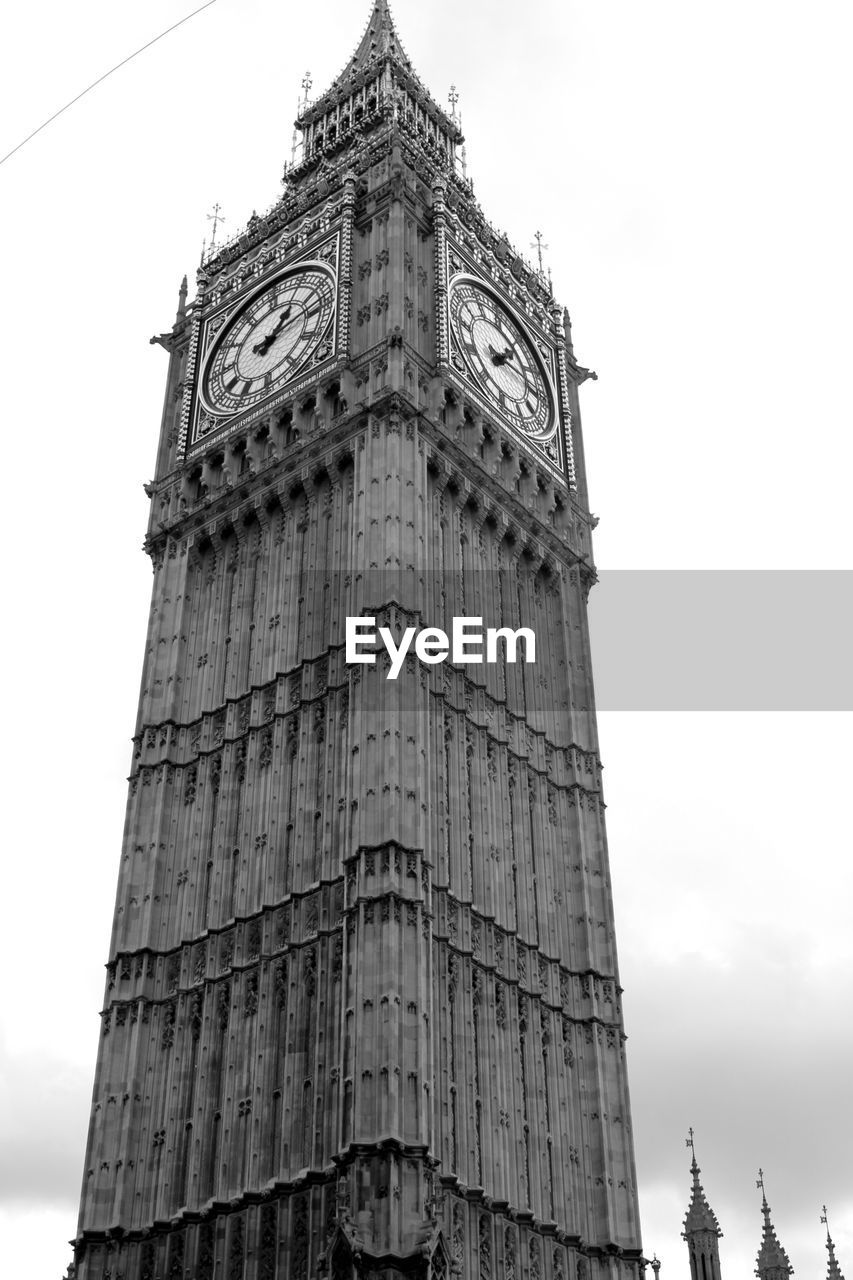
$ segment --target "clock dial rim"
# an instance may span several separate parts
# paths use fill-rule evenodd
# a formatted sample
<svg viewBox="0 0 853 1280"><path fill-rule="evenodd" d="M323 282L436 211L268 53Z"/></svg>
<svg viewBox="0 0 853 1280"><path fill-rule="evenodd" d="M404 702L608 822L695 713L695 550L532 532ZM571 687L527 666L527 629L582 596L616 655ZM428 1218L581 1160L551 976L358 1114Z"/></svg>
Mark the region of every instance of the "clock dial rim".
<svg viewBox="0 0 853 1280"><path fill-rule="evenodd" d="M274 276L258 283L235 307L211 342L204 356L198 385L200 402L207 412L223 418L235 416L245 410L257 408L268 397L277 393L300 372L334 323L336 315L338 278L336 273L325 261L312 259L298 262L284 268ZM261 297L290 279L318 272L327 278L330 288L330 296L328 314L312 336L307 347L297 360L288 366L286 356L282 362L285 367L260 394L240 397L235 393L230 393L238 403L233 406L225 406L210 393L209 383L213 365L246 314ZM264 327L265 321L260 319L253 327L255 334ZM251 339L251 334L243 342Z"/></svg>
<svg viewBox="0 0 853 1280"><path fill-rule="evenodd" d="M508 302L492 287L475 274L456 274L451 283L448 299L448 314L452 332L467 371L480 393L486 396L496 412L504 418L513 429L532 441L547 442L554 438L559 428L558 403L552 376L540 354L535 339L522 318ZM500 388L499 378L483 374L472 362L466 341L461 338L453 312L454 294L464 285L484 295L492 311L504 316L523 344L529 360L541 379L545 401L546 416L544 427L531 426L533 420L502 405L494 388Z"/></svg>

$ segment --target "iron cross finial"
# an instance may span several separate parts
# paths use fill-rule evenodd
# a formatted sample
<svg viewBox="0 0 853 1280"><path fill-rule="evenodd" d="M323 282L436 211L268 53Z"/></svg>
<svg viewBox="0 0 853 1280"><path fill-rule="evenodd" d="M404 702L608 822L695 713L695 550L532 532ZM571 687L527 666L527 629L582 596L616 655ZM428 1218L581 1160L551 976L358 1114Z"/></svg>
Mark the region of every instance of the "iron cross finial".
<svg viewBox="0 0 853 1280"><path fill-rule="evenodd" d="M824 1204L822 1207L821 1219L821 1223L827 1226L827 1233L828 1231L828 1222L827 1209Z"/></svg>
<svg viewBox="0 0 853 1280"><path fill-rule="evenodd" d="M694 1131L692 1127L690 1127L688 1133L689 1131L689 1136L686 1140L686 1147L693 1149L694 1147Z"/></svg>
<svg viewBox="0 0 853 1280"><path fill-rule="evenodd" d="M206 215L208 220L212 222L211 238L210 240L209 251L212 252L216 245L216 241L217 231L221 223L225 221L220 204L216 202L212 212Z"/></svg>
<svg viewBox="0 0 853 1280"><path fill-rule="evenodd" d="M531 248L537 249L539 275L544 275L543 255L543 251L548 249L549 245L544 243L541 231L536 230L534 240L531 244Z"/></svg>
<svg viewBox="0 0 853 1280"><path fill-rule="evenodd" d="M759 1168L758 1174L759 1174L758 1180L756 1182L756 1186L764 1192L764 1176L763 1169Z"/></svg>
<svg viewBox="0 0 853 1280"><path fill-rule="evenodd" d="M308 102L310 89L312 88L313 82L312 76L310 70L305 73L301 85L303 92L303 106L307 105Z"/></svg>
<svg viewBox="0 0 853 1280"><path fill-rule="evenodd" d="M459 101L459 94L455 85L451 85L448 97L449 102L451 106L451 117L454 122L457 118L457 113L456 109Z"/></svg>

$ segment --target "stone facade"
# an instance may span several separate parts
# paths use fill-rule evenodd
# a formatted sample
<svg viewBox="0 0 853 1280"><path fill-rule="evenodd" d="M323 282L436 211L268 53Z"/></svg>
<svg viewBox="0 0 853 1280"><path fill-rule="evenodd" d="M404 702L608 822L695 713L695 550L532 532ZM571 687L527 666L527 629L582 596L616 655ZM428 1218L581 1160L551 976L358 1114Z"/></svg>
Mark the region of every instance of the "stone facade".
<svg viewBox="0 0 853 1280"><path fill-rule="evenodd" d="M564 316L546 284L487 223L457 165L458 127L419 84L381 1L355 56L331 90L302 114L303 155L286 175L283 200L201 268L194 304L182 289L175 327L157 339L171 357L147 540L154 584L73 1274L80 1280L304 1280L322 1274L576 1280L638 1276L642 1263L622 1019L586 610L593 569L577 397L582 380ZM428 666L410 656L398 681L389 681L387 660L360 667L345 662L344 618L368 615L389 626L450 626L455 615L536 631L536 665ZM476 370L450 308L463 279L504 334L494 367L527 344L531 398L516 411ZM293 290L306 353L284 381L227 389L228 335L263 360L294 313L263 302L270 286ZM298 303L310 272L332 300L327 327L321 301ZM250 328L253 305L269 326L256 341ZM221 357L223 390L214 394L211 370Z"/></svg>

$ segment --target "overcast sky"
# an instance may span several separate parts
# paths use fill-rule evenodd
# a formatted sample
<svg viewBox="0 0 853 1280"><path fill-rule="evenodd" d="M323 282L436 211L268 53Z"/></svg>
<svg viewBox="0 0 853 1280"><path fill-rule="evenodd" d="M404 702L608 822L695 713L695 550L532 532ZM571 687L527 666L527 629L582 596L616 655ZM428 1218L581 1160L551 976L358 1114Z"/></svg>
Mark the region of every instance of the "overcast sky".
<svg viewBox="0 0 853 1280"><path fill-rule="evenodd" d="M851 435L851 8L847 0L587 0L395 0L398 31L422 78L441 101L453 81L460 89L470 174L486 214L523 251L541 228L557 295L572 311L577 355L600 374L583 392L584 431L601 569L850 569ZM147 339L172 324L181 274L194 271L214 200L224 207L229 235L276 200L304 70L321 92L350 56L367 18L368 0L221 0L104 83L0 168L4 452L4 847L0 1053L0 1229L8 1275L59 1280L75 1225L150 586L150 564L141 552L167 360ZM645 1247L664 1260L663 1278L688 1275L680 1228L690 1192L686 1129L693 1124L704 1184L722 1225L723 1280L751 1274L761 1232L756 1170L762 1164L777 1231L801 1280L826 1274L820 1207L826 1202L843 1270L853 1277L852 1073L851 715L772 712L602 713L601 730ZM193 8L192 0L115 4L114 0L33 0L7 17L0 59L0 155L113 64ZM820 663L818 637L798 655L806 667Z"/></svg>

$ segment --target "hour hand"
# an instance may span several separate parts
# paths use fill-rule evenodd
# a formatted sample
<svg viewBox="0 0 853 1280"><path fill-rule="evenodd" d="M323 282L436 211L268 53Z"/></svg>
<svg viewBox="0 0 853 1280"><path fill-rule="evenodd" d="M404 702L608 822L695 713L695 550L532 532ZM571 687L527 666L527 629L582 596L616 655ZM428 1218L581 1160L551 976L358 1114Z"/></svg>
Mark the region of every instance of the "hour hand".
<svg viewBox="0 0 853 1280"><path fill-rule="evenodd" d="M291 312L291 308L289 305L280 315L273 329L253 347L254 354L262 355L266 353L280 332Z"/></svg>
<svg viewBox="0 0 853 1280"><path fill-rule="evenodd" d="M269 349L278 335L278 331L274 330L263 338L253 346L253 353L257 355L264 355Z"/></svg>
<svg viewBox="0 0 853 1280"><path fill-rule="evenodd" d="M499 352L489 343L489 350L492 362L496 366L501 366L511 359L514 350L508 346L503 352Z"/></svg>

